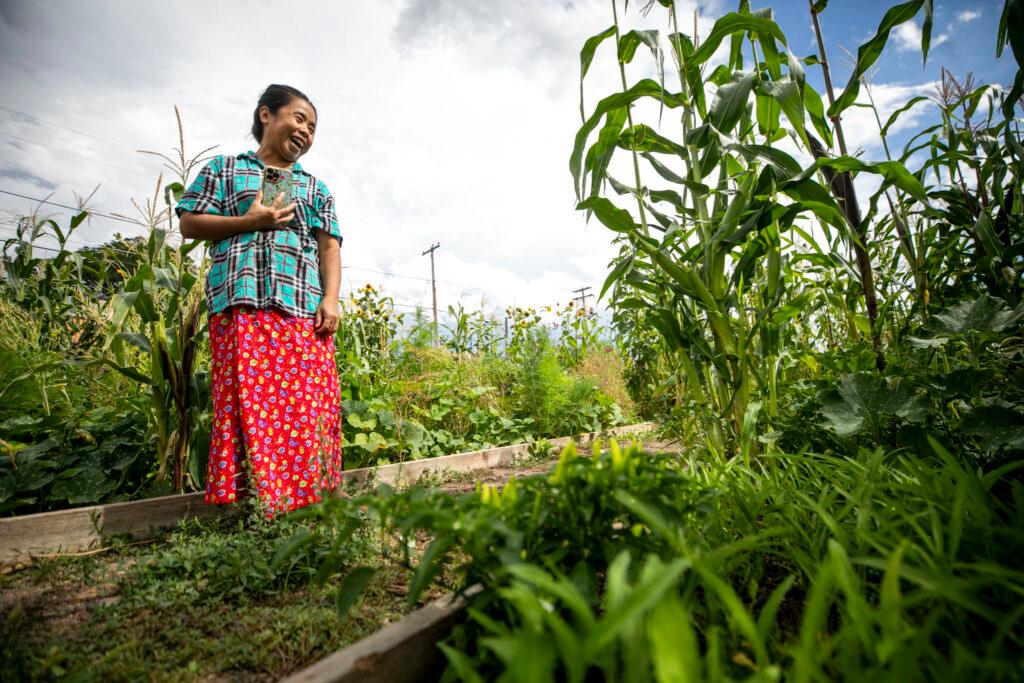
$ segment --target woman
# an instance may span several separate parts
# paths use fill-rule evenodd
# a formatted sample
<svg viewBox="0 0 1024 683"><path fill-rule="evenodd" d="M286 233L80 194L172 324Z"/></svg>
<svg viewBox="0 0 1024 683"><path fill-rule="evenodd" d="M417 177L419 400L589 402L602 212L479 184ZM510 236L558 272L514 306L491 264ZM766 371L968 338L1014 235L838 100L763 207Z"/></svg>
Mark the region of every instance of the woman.
<svg viewBox="0 0 1024 683"><path fill-rule="evenodd" d="M214 158L201 171L176 206L183 238L209 240L211 263L205 286L212 357L212 387L214 411L205 501L210 504L231 503L246 496L251 487L268 518L314 502L339 483L341 468L340 396L334 354L334 333L337 327L341 237L332 197L324 184L305 171L296 161L311 148L316 131L317 111L307 97L295 88L274 84L261 94L253 116L252 133L259 145L258 151ZM268 167L292 170L292 196L281 194L268 206L262 202L263 174Z"/></svg>

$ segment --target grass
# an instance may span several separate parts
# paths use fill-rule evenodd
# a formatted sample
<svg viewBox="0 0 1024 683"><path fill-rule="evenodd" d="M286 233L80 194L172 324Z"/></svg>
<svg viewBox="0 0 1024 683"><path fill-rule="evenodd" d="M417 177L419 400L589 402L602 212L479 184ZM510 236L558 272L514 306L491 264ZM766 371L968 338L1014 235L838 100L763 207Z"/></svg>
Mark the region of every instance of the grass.
<svg viewBox="0 0 1024 683"><path fill-rule="evenodd" d="M407 613L405 588L412 574L390 541L379 542L368 519L350 541L339 545L341 561L322 586L316 580L316 571L333 546L312 544L290 561L274 566L275 551L309 526L284 519L269 523L240 513L211 521L191 520L145 546L121 546L104 555L44 560L24 571L0 577L0 620L4 634L0 652L0 672L4 680L40 680L125 681L134 680L181 681L209 679L276 680L370 634ZM338 583L356 564L376 569L359 602L343 615L334 608ZM446 592L440 584L421 598L420 605Z"/></svg>

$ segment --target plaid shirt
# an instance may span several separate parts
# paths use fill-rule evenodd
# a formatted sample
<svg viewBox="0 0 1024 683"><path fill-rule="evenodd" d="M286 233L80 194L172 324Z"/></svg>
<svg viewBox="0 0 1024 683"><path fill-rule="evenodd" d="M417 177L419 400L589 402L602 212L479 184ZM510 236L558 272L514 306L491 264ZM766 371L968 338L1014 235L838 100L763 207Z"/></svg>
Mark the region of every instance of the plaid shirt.
<svg viewBox="0 0 1024 683"><path fill-rule="evenodd" d="M261 308L276 307L294 316L312 317L323 296L315 232L318 228L342 241L334 207L334 201L326 186L295 163L292 167L294 181L291 200L297 202L294 220L287 226L270 231L262 230L238 234L213 243L210 248L211 265L204 287L210 314L241 304ZM261 185L265 165L253 151L235 156L218 156L211 160L200 172L178 202L176 212L179 218L184 211L230 216L242 216L247 212Z"/></svg>

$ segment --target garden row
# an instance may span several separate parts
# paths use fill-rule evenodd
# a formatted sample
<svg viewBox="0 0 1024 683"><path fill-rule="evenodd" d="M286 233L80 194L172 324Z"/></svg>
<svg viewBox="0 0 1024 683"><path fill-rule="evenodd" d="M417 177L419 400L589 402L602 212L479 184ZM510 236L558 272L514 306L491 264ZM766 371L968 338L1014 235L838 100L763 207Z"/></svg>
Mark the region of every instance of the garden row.
<svg viewBox="0 0 1024 683"><path fill-rule="evenodd" d="M71 553L43 553L22 570L0 576L0 618L5 634L0 670L5 680L31 680L87 676L103 680L194 680L215 676L244 677L248 680L273 680L297 671L388 624L397 624L407 612L455 587L454 575L438 580L413 601L408 599L406 586L415 573L415 562L430 540L422 535L402 540L385 532L369 509L356 512L354 528L338 533L317 521L289 515L272 522L244 505L221 509L216 516L189 516L170 531L150 533L143 542L124 536L106 538L102 547ZM348 476L343 490L356 496L401 489L472 496L484 486L503 486L507 481L547 473L556 462L560 440L410 463L408 467L389 466ZM643 434L646 426L615 432L624 438ZM407 676L418 667L405 656L400 660ZM575 438L582 448L593 443L594 434ZM329 557L342 563L340 572L323 564Z"/></svg>
<svg viewBox="0 0 1024 683"><path fill-rule="evenodd" d="M3 245L0 311L0 514L25 514L69 507L156 497L204 489L211 417L209 354L201 281L205 264L191 258L196 242L172 247L165 226L154 218L149 239L119 239L102 247L67 251L68 239L89 213L82 211L65 231L54 221L34 214L18 219L18 234ZM509 335L482 314L453 308L436 347L432 326L421 315L410 324L373 285L365 285L345 304L335 346L343 398L343 455L346 469L425 458L620 425L638 416L623 379L623 358L606 332L601 333L589 312L570 306L549 312L556 328L531 309L511 309ZM32 245L44 235L57 236L62 247L57 256L38 254Z"/></svg>

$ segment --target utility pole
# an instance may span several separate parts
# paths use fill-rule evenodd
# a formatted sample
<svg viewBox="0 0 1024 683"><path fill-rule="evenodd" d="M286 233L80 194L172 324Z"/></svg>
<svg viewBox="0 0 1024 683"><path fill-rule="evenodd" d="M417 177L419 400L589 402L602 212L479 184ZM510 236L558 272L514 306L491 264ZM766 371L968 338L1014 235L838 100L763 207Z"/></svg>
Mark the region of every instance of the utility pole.
<svg viewBox="0 0 1024 683"><path fill-rule="evenodd" d="M434 252L441 244L435 243L428 249L424 251L421 255L430 254L431 264L431 279L433 306L434 338L435 347L439 342L438 334L439 329L438 324L438 319L435 272Z"/></svg>
<svg viewBox="0 0 1024 683"><path fill-rule="evenodd" d="M580 296L572 298L575 301L579 300L580 304L581 314L578 315L582 317L586 315L586 298L594 295L586 293L592 288L589 285L572 291ZM582 332L581 330L577 336L576 360L579 360L580 347L582 344Z"/></svg>
<svg viewBox="0 0 1024 683"><path fill-rule="evenodd" d="M592 288L590 286L586 286L579 289L572 291L579 294L579 296L573 298L574 301L579 300L582 308L586 311L586 298L594 295L585 293Z"/></svg>

